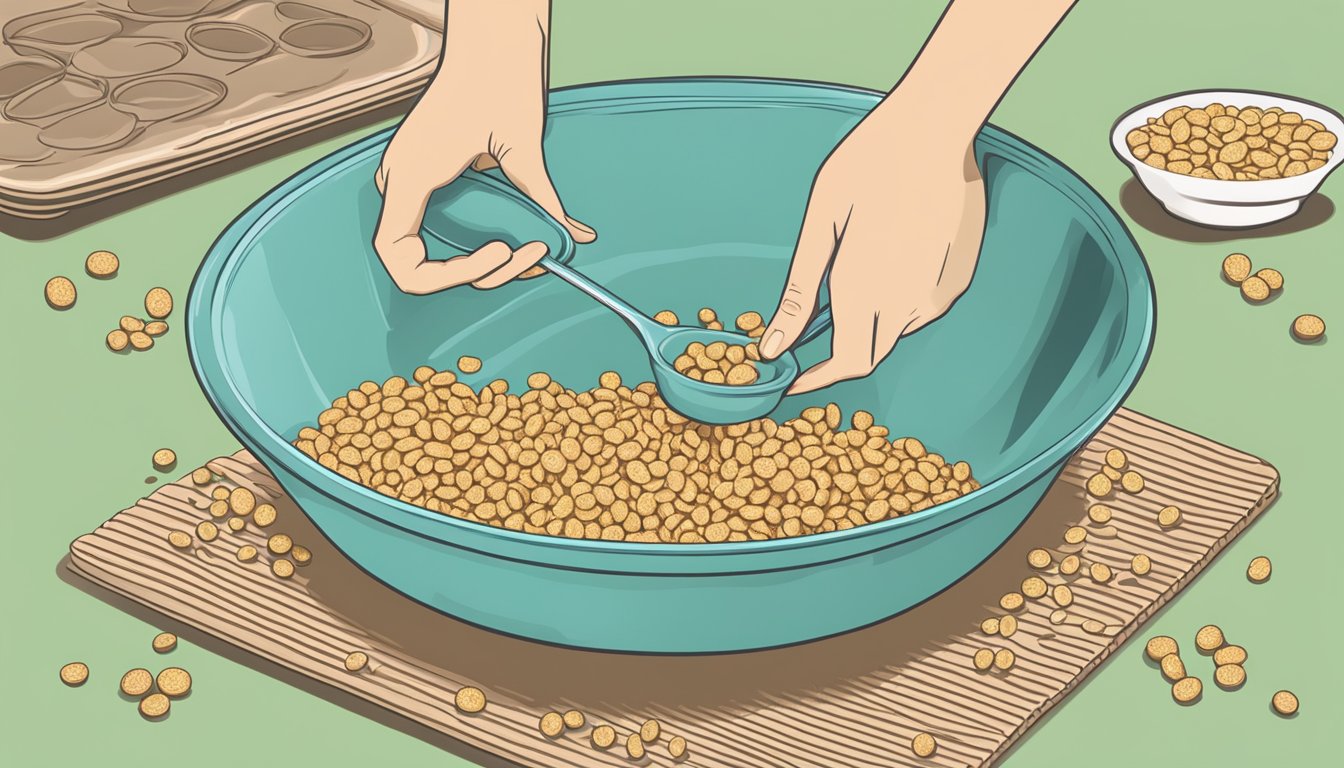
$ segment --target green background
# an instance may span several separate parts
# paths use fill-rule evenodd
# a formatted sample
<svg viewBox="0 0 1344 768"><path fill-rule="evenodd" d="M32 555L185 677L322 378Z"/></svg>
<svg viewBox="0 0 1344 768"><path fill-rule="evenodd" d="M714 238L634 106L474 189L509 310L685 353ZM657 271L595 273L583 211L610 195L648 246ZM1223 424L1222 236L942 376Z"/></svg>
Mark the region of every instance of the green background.
<svg viewBox="0 0 1344 768"><path fill-rule="evenodd" d="M1339 507L1344 348L1339 341L1300 345L1287 334L1292 317L1307 311L1344 324L1340 298L1344 277L1344 179L1334 178L1296 221L1256 232L1212 232L1182 225L1156 212L1107 145L1111 121L1132 105L1176 91L1227 87L1276 91L1344 108L1338 35L1344 16L1339 0L1300 0L1276 4L1083 0L1006 96L992 121L1046 149L1084 177L1118 210L1150 261L1160 305L1155 352L1128 406L1264 457L1283 473L1280 501L1141 634L1167 633L1187 643L1198 626L1214 621L1249 651L1248 684L1236 694L1209 687L1197 707L1178 708L1142 657L1142 642L1131 642L1026 738L1002 764L1013 767L1083 761L1095 766L1304 764L1337 753L1337 723L1342 722L1338 544L1344 529ZM450 753L184 641L172 660L192 670L199 691L164 723L145 723L109 690L123 669L157 663L147 644L156 629L58 580L56 566L70 542L149 491L150 453L163 445L178 451L180 472L238 448L202 397L189 368L180 323L147 354L113 355L103 347L103 336L120 315L136 310L147 287L164 284L183 304L194 269L216 234L245 206L298 169L373 129L365 127L237 171L58 237L35 241L0 235L0 318L7 331L0 381L0 529L7 547L0 563L0 656L6 666L0 708L0 762L10 765L133 764L172 756L203 766L310 764L470 765ZM888 88L905 67L942 9L942 2L562 2L554 8L552 85L678 74L734 74L806 78ZM1284 293L1266 305L1250 306L1218 278L1219 261L1233 249L1286 274ZM54 273L72 276L81 291L76 308L60 314L45 307L41 286ZM122 256L120 276L98 284L82 274L82 258L97 248ZM92 684L72 691L57 682L58 666L74 658L91 664ZM1267 708L1278 687L1297 691L1304 707L1294 720L1278 719ZM1246 582L1245 565L1257 553L1274 559L1274 579L1259 588Z"/></svg>

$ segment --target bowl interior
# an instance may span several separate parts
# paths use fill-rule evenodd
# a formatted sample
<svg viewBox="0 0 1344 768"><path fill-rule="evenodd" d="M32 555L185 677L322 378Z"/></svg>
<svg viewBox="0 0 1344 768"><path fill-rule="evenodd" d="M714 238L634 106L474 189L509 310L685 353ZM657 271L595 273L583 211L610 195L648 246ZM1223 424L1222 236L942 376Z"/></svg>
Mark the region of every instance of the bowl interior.
<svg viewBox="0 0 1344 768"><path fill-rule="evenodd" d="M463 287L424 297L398 292L370 248L381 200L372 181L386 132L298 177L221 238L193 289L193 316L209 316L209 338L193 338L193 353L205 387L240 436L315 483L346 484L284 444L336 398L364 380L409 374L418 364L450 369L461 354L484 359L482 372L461 377L476 386L503 376L519 392L528 373L541 370L574 389L593 387L602 370L616 370L628 384L652 379L646 352L620 319L555 278L541 277L485 292ZM1058 164L1006 135L989 128L978 144L989 196L989 217L983 251L973 284L948 315L903 341L871 377L783 401L774 415L784 419L811 405L837 401L846 412L866 408L895 435L914 435L952 460L968 460L981 482L992 482L1037 457L1119 400L1138 374L1151 332L1151 285L1134 244L1098 199ZM580 247L572 263L649 314L670 308L685 320L707 305L729 320L749 308L769 317L780 294L814 171L830 149L875 101L876 96L851 90L755 81L665 81L579 88L554 95L546 139L548 164L568 209L600 232L598 242ZM822 359L829 349L828 334L797 352L804 368ZM394 513L399 503L388 499L378 514Z"/></svg>

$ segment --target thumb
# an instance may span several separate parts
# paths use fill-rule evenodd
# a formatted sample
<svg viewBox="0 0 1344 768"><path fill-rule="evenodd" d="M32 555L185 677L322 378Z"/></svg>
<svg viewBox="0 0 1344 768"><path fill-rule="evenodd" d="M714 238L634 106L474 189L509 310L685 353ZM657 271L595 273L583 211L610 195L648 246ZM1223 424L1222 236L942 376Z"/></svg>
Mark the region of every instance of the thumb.
<svg viewBox="0 0 1344 768"><path fill-rule="evenodd" d="M833 218L813 211L809 202L809 210L805 217L780 302L761 338L760 352L765 359L774 359L795 344L815 310L822 279L835 251L836 243Z"/></svg>
<svg viewBox="0 0 1344 768"><path fill-rule="evenodd" d="M512 151L505 154L500 167L510 182L566 228L577 243L589 243L596 239L597 233L591 228L567 215L547 171L542 153L539 147L534 151Z"/></svg>

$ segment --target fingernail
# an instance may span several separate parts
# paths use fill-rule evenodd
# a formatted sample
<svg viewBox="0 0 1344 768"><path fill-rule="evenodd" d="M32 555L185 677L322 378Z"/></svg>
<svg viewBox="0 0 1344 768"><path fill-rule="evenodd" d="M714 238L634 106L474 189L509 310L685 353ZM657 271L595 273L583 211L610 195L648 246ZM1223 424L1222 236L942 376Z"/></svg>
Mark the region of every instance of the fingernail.
<svg viewBox="0 0 1344 768"><path fill-rule="evenodd" d="M760 349L764 357L773 358L777 356L783 343L784 333L779 330L775 330L768 333L766 338Z"/></svg>

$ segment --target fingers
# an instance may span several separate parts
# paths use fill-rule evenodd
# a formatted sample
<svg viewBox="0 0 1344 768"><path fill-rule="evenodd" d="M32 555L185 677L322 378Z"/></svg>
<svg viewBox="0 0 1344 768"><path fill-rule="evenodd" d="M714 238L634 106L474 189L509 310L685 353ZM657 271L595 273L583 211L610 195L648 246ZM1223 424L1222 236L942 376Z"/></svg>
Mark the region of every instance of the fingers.
<svg viewBox="0 0 1344 768"><path fill-rule="evenodd" d="M800 374L788 391L788 395L800 394L828 387L838 382L867 376L891 353L900 337L915 329L918 318L912 318L906 325L883 324L880 315L869 312L870 322L860 326L853 323L837 324L833 332L832 356Z"/></svg>
<svg viewBox="0 0 1344 768"><path fill-rule="evenodd" d="M815 310L821 281L836 250L835 219L826 212L814 210L815 199L809 203L784 289L778 306L762 336L760 351L765 359L775 359L796 342Z"/></svg>
<svg viewBox="0 0 1344 768"><path fill-rule="evenodd" d="M500 166L508 179L519 189L565 227L577 243L590 243L598 236L593 229L567 215L547 171L540 148L534 151L524 151L516 149L506 154Z"/></svg>
<svg viewBox="0 0 1344 768"><path fill-rule="evenodd" d="M536 264L539 259L546 255L548 249L545 243L539 242L531 242L523 245L516 251L512 252L508 260L494 270L474 281L472 285L479 289L492 289L500 286L514 279L520 274Z"/></svg>

